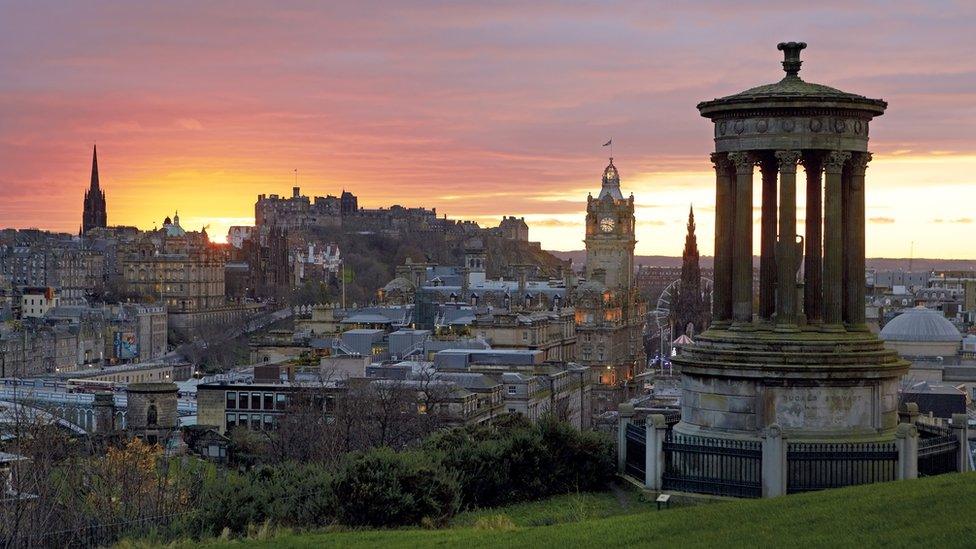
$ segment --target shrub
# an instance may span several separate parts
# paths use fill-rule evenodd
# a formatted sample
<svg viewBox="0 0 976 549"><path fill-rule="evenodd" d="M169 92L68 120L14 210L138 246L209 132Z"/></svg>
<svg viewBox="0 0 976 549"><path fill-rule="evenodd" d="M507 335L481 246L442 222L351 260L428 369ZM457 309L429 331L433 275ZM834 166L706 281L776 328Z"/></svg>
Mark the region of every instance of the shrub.
<svg viewBox="0 0 976 549"><path fill-rule="evenodd" d="M604 435L590 431L579 431L564 423L548 418L541 421L538 426L543 442L549 453L550 493L560 493L595 490L606 486L613 478L616 466L613 445Z"/></svg>
<svg viewBox="0 0 976 549"><path fill-rule="evenodd" d="M261 467L244 474L230 471L207 480L201 494L201 503L193 527L194 533L216 535L226 528L237 534L244 533L249 526L261 525L269 521L275 525L306 527L320 526L331 523L335 519L334 499L332 494L330 477L322 466L290 463L272 467Z"/></svg>
<svg viewBox="0 0 976 549"><path fill-rule="evenodd" d="M442 524L458 510L460 498L458 482L439 465L431 462L426 454L417 452L395 452L387 448L379 448L351 457L336 474L333 486L339 518L345 525L394 526L419 524L425 519L435 524Z"/></svg>
<svg viewBox="0 0 976 549"><path fill-rule="evenodd" d="M553 494L603 488L613 477L616 467L612 444L605 436L594 432L581 432L563 422L547 417L533 425L520 416L511 416L491 427L465 427L437 434L427 441L424 449L446 469L456 474L461 487L462 503L466 508L487 507L540 498Z"/></svg>

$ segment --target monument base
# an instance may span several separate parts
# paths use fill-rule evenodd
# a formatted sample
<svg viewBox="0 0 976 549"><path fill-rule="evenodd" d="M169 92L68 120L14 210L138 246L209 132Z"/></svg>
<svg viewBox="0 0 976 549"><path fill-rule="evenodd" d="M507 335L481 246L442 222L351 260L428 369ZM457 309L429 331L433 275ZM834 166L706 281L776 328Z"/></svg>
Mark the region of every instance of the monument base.
<svg viewBox="0 0 976 549"><path fill-rule="evenodd" d="M910 365L884 346L872 333L860 332L830 333L811 328L794 333L775 332L771 329L746 332L712 328L699 336L694 344L685 346L673 362L682 372L682 420L674 429L682 434L756 440L769 425L778 424L788 439L799 441L856 441L869 442L893 439L898 420L898 384Z"/></svg>

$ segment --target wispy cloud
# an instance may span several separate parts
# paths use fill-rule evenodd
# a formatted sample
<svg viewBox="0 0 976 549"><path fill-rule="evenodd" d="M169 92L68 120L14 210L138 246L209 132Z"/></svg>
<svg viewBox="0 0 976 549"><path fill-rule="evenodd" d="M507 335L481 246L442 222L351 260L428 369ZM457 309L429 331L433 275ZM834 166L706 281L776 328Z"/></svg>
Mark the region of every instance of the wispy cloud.
<svg viewBox="0 0 976 549"><path fill-rule="evenodd" d="M354 191L364 206L426 205L452 217L486 219L523 214L545 247L578 245L587 193L597 194L609 150L600 146L611 136L625 194L634 193L640 222L639 253L681 253L686 209L694 202L703 253L709 253L715 178L708 158L712 135L694 103L781 78L780 55L767 29L788 27L813 38L804 54L803 78L890 101L892 109L870 127L875 158L869 171L868 206L896 223L870 218L868 253L898 252L906 239L941 241L942 251L976 258L976 246L965 239L967 205L976 200L976 118L960 106L976 104L976 57L957 54L960 44L970 44L976 4L959 1L928 11L908 3L887 3L884 8L833 1L805 4L786 14L769 1L749 4L618 2L611 11L598 3L442 3L425 1L320 3L278 2L272 11L257 2L218 0L205 3L7 3L0 24L0 226L33 226L76 231L93 142L97 141L110 222L150 227L177 208L189 220L249 218L257 193L290 193L296 167L303 192L312 196ZM946 189L953 201L934 197L933 187ZM936 231L927 220L936 216L946 221Z"/></svg>

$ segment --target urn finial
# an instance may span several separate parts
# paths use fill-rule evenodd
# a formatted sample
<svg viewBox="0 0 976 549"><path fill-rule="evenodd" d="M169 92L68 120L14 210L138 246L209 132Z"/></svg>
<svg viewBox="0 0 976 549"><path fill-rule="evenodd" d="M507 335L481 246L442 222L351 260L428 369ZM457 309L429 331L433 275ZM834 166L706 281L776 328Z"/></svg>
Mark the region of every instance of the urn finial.
<svg viewBox="0 0 976 549"><path fill-rule="evenodd" d="M800 51L808 45L804 42L782 42L777 45L778 50L784 51L784 61L782 62L783 68L788 77L798 77L798 73L802 64L800 57Z"/></svg>

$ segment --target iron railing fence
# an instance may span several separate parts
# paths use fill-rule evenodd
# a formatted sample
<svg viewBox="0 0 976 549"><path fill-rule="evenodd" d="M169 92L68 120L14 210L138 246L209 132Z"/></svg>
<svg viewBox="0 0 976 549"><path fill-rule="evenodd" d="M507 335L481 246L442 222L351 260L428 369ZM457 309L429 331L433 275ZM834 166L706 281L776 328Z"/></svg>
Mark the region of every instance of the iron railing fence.
<svg viewBox="0 0 976 549"><path fill-rule="evenodd" d="M626 427L626 450L625 473L638 480L643 484L645 482L646 458L646 427L642 424L629 423Z"/></svg>
<svg viewBox="0 0 976 549"><path fill-rule="evenodd" d="M761 497L762 445L757 441L743 441L681 434L670 430L665 435L664 449L665 463L662 481L664 490L670 490L736 497Z"/></svg>
<svg viewBox="0 0 976 549"><path fill-rule="evenodd" d="M957 472L957 462L959 450L959 441L953 434L920 439L918 449L918 473L920 477L937 475L947 473Z"/></svg>
<svg viewBox="0 0 976 549"><path fill-rule="evenodd" d="M897 479L898 453L895 443L884 443L789 443L787 453L787 493L798 493L861 484L890 481Z"/></svg>

